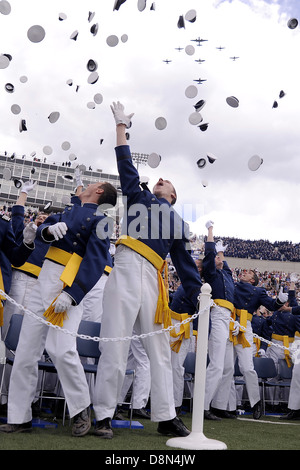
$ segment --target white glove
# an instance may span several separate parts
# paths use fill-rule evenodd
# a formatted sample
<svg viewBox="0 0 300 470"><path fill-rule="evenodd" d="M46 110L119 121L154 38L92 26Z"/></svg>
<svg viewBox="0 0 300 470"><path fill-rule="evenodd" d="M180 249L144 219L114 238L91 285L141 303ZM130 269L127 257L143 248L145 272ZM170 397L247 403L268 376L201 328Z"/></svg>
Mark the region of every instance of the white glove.
<svg viewBox="0 0 300 470"><path fill-rule="evenodd" d="M281 303L286 303L288 300L288 293L283 293L283 287L281 287L278 294L278 298Z"/></svg>
<svg viewBox="0 0 300 470"><path fill-rule="evenodd" d="M220 239L216 244L215 246L217 254L219 252L223 252L227 249L228 245L225 245L225 247Z"/></svg>
<svg viewBox="0 0 300 470"><path fill-rule="evenodd" d="M55 224L48 227L48 230L49 234L53 235L53 236L55 239L56 240L63 238L66 233L68 229L67 225L63 222L59 222Z"/></svg>
<svg viewBox="0 0 300 470"><path fill-rule="evenodd" d="M83 186L83 183L81 179L82 173L79 167L76 167L74 174L75 174L76 186L76 187Z"/></svg>
<svg viewBox="0 0 300 470"><path fill-rule="evenodd" d="M205 225L208 230L211 226L212 228L214 224L214 222L210 220L208 221L207 221Z"/></svg>
<svg viewBox="0 0 300 470"><path fill-rule="evenodd" d="M32 191L36 187L37 181L33 182L33 180L30 180L22 184L21 190L21 194L22 192L28 194L28 192Z"/></svg>
<svg viewBox="0 0 300 470"><path fill-rule="evenodd" d="M260 357L264 357L266 353L264 349L259 349L258 352L258 356Z"/></svg>
<svg viewBox="0 0 300 470"><path fill-rule="evenodd" d="M23 240L25 244L29 245L33 243L34 241L35 240L37 227L34 222L29 222L26 226L23 231Z"/></svg>
<svg viewBox="0 0 300 470"><path fill-rule="evenodd" d="M55 301L53 305L54 307L54 312L57 313L61 313L66 311L71 307L72 303L72 299L70 296L70 295L63 291L58 297L56 301Z"/></svg>
<svg viewBox="0 0 300 470"><path fill-rule="evenodd" d="M116 125L121 124L125 124L127 129L131 127L131 118L133 117L134 113L128 114L130 115L125 115L124 110L124 105L123 105L118 101L116 104L114 101L112 106L111 104L111 109L113 113L115 119Z"/></svg>
<svg viewBox="0 0 300 470"><path fill-rule="evenodd" d="M237 336L239 333L240 328L238 323L236 323L235 322L234 327L232 331L232 335L234 336Z"/></svg>

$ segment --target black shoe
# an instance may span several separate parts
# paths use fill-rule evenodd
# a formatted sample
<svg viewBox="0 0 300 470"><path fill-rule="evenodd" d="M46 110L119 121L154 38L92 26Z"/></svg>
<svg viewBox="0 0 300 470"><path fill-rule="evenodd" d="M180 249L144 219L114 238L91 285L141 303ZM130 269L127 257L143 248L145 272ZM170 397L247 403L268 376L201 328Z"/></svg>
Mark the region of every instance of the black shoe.
<svg viewBox="0 0 300 470"><path fill-rule="evenodd" d="M204 419L217 421L221 421L221 418L215 415L215 414L208 410L204 410Z"/></svg>
<svg viewBox="0 0 300 470"><path fill-rule="evenodd" d="M145 419L150 419L150 413L144 408L140 408L142 409L133 409L132 413L132 417L134 418ZM130 416L130 411L129 409L128 416L129 418Z"/></svg>
<svg viewBox="0 0 300 470"><path fill-rule="evenodd" d="M211 412L217 417L221 418L230 419L236 419L236 411L230 412L226 410L221 410L216 408L212 408Z"/></svg>
<svg viewBox="0 0 300 470"><path fill-rule="evenodd" d="M32 422L30 421L25 423L19 424L6 424L0 425L0 432L9 433L14 433L31 432L32 430Z"/></svg>
<svg viewBox="0 0 300 470"><path fill-rule="evenodd" d="M262 404L260 399L253 407L253 418L257 420L258 418L259 420L262 415Z"/></svg>
<svg viewBox="0 0 300 470"><path fill-rule="evenodd" d="M119 406L117 406L117 407L114 414L112 419L114 420L123 421L127 419L123 416L122 412L125 411Z"/></svg>
<svg viewBox="0 0 300 470"><path fill-rule="evenodd" d="M87 434L89 431L91 427L90 408L88 407L76 415L75 415L73 419L72 436L77 437L81 437Z"/></svg>
<svg viewBox="0 0 300 470"><path fill-rule="evenodd" d="M166 435L171 435L181 437L189 436L190 432L186 426L184 424L181 419L176 416L176 417L172 419L167 421L163 421L159 422L157 430L160 433Z"/></svg>
<svg viewBox="0 0 300 470"><path fill-rule="evenodd" d="M290 420L300 420L300 410L291 410L286 414L284 415L279 417L279 419Z"/></svg>
<svg viewBox="0 0 300 470"><path fill-rule="evenodd" d="M99 437L106 439L110 439L113 438L113 433L111 423L111 418L103 418L105 419L96 422L95 431L94 429L94 434Z"/></svg>

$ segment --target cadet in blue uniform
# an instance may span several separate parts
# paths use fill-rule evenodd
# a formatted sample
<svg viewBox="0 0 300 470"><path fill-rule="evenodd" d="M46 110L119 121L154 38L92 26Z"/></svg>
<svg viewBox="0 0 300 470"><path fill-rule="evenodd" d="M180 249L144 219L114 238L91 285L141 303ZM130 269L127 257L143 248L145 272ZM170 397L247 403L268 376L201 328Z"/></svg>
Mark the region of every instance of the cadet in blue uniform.
<svg viewBox="0 0 300 470"><path fill-rule="evenodd" d="M195 320L181 325L170 333L174 332L174 336L171 336L171 357L173 376L173 383L175 407L178 415L180 413L182 404L184 389L184 378L185 370L183 364L188 352L192 350L194 323L197 323L198 317ZM184 290L184 289L181 283L173 295L170 303L171 315L173 324L180 323L197 312L197 309L194 304ZM202 271L202 259L195 260L200 276Z"/></svg>
<svg viewBox="0 0 300 470"><path fill-rule="evenodd" d="M45 316L50 323L61 325L70 332L76 333L82 316L82 308L81 301L101 276L106 264L109 245L108 218L96 212L99 204L116 204L117 192L111 184L98 182L90 185L80 194L81 205L68 206L62 213L51 215L37 230L37 236L50 245L35 287L32 292L30 309L35 315L25 314L10 382L8 402L8 424L0 427L1 432L20 432L30 430L32 417L31 404L35 395L38 373L37 363L46 349L56 367L69 409L70 417L74 417L72 432L72 436L83 436L89 431L91 423L89 413L90 398L88 386L76 347L76 337L49 326L39 320Z"/></svg>
<svg viewBox="0 0 300 470"><path fill-rule="evenodd" d="M268 318L268 319L263 316L265 307L260 305L260 308L253 314L251 323L253 332L256 335L267 340L267 341L271 341L272 331L272 320ZM265 355L268 347L268 343L259 339L260 338L255 337L253 339L253 355L261 357Z"/></svg>
<svg viewBox="0 0 300 470"><path fill-rule="evenodd" d="M121 338L132 334L133 326L138 334L156 332L171 324L170 310L168 306L168 282L167 275L164 280L160 272L167 269L166 255L170 252L171 259L184 288L196 307L201 285L201 280L195 263L186 248L188 240L184 232L184 223L172 208L176 200L176 192L171 182L160 178L153 191L141 190L139 183L139 175L132 162L130 150L126 140L126 126L130 125L132 114L127 117L124 113L124 106L118 102L112 108L116 124L117 141L116 154L122 192L126 198L122 231L123 235L118 239L113 269L107 281L104 293L101 335L107 338ZM171 352L168 333L161 333L141 338L150 361L151 375L151 419L158 423L158 432L176 435L186 435L190 433L176 415L172 384ZM104 438L113 438L111 422L124 378L128 354L129 342L125 341L104 342L97 374L94 407L96 422L95 434Z"/></svg>
<svg viewBox="0 0 300 470"><path fill-rule="evenodd" d="M17 242L13 231L10 217L3 215L0 218L0 250L1 254L0 261L0 289L4 292L8 293L11 285L11 269L10 264L14 264L16 266L20 266L24 264L35 248L34 241L36 236L36 232L31 223L23 229L22 235ZM4 296L0 296L0 326L3 326L3 304Z"/></svg>
<svg viewBox="0 0 300 470"><path fill-rule="evenodd" d="M222 417L233 417L234 415L227 412L227 405L229 398L234 367L233 348L232 344L229 340L229 328L234 299L234 282L232 276L232 272L225 259L224 254L226 248L220 240L215 244L213 233L213 222L209 221L205 224L208 231L207 241L205 243L205 255L203 261L203 276L206 282L209 283L212 289L212 298L215 304L210 311L210 329L208 341L208 350L209 362L206 372L206 381L204 407L204 418L211 420L218 420Z"/></svg>
<svg viewBox="0 0 300 470"><path fill-rule="evenodd" d="M261 418L262 409L260 397L257 373L254 369L252 349L251 346L253 342L253 333L251 323L253 314L261 305L265 306L268 310L274 311L280 308L283 304L284 300L280 293L276 299L272 299L264 288L258 286L258 277L254 270L246 270L241 273L239 282L235 284L234 300L236 319L240 325L246 328L246 332L238 328L233 333L234 350L239 362L240 369L245 381L250 404L253 410L253 416L255 420Z"/></svg>

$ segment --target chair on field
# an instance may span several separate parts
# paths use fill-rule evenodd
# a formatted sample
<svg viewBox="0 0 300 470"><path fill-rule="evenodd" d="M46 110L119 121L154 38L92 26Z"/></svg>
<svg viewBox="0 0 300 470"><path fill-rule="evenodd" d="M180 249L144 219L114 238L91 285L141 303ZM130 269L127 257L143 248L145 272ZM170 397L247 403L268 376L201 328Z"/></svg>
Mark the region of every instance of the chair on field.
<svg viewBox="0 0 300 470"><path fill-rule="evenodd" d="M11 354L10 356L6 356L4 359L0 388L0 397L3 395L7 395L7 392L3 392L3 388L5 377L6 364L13 366L15 354L17 347L18 343L23 320L23 315L19 314L13 314L10 320L9 326L4 342L7 349ZM57 389L58 391L56 396L49 396L45 395L44 390L44 386L46 373L53 373L58 374L55 367L47 353L45 352L45 357L38 362L38 369L42 372L41 383L41 389L39 395L36 397L40 399L40 408L42 404L42 400L47 399L56 400L64 400L64 404L63 423L64 424L66 402L64 396L59 396L58 392L59 392L61 388L59 380L57 376Z"/></svg>
<svg viewBox="0 0 300 470"><path fill-rule="evenodd" d="M278 375L275 363L272 358L260 357L253 357L254 368L257 374L259 380L259 384L262 388L262 394L263 414L265 414L265 406L266 402L265 393L267 387L275 387L279 384L268 380L274 378Z"/></svg>
<svg viewBox="0 0 300 470"><path fill-rule="evenodd" d="M292 377L293 371L293 366L292 364L290 368L285 359L279 359L278 362L278 386L281 388L285 388L289 389L291 384Z"/></svg>
<svg viewBox="0 0 300 470"><path fill-rule="evenodd" d="M192 410L193 392L193 388L195 377L195 373L196 353L194 352L188 352L183 364L184 370L184 381L186 384L190 384L190 396L184 398L190 400L190 413Z"/></svg>
<svg viewBox="0 0 300 470"><path fill-rule="evenodd" d="M101 323L87 320L81 320L78 330L77 343L77 349L78 353L81 358L92 359L94 360L93 363L85 362L82 361L82 363L85 373L93 374L94 378L96 377L98 364L101 354L99 347L99 342L95 340L91 339L84 339L79 336L87 336L93 338L98 338L100 335L101 327ZM124 402L119 404L129 405L130 429L132 424L133 404L133 394L135 374L135 369L126 369L126 376L132 376L132 392L130 402Z"/></svg>

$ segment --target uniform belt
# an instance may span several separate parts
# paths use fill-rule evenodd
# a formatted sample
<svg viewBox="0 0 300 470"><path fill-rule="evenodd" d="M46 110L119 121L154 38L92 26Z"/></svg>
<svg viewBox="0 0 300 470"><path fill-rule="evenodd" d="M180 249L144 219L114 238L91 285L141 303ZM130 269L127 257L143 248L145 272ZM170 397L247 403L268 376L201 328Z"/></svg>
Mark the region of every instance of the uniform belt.
<svg viewBox="0 0 300 470"><path fill-rule="evenodd" d="M56 247L50 246L46 254L45 258L58 263L66 267L65 268L62 273L60 280L70 287L72 284L76 276L80 266L82 259L78 254L74 253L72 254Z"/></svg>
<svg viewBox="0 0 300 470"><path fill-rule="evenodd" d="M214 303L219 306L222 307L226 308L232 312L234 311L234 307L233 303L227 300L223 299L213 299Z"/></svg>
<svg viewBox="0 0 300 470"><path fill-rule="evenodd" d="M294 338L287 335L278 335L273 333L271 338L280 341L282 341L285 348L289 348L289 344L293 342L294 340ZM292 365L290 356L289 351L290 350L286 349L284 351L286 361L288 366L291 367L291 365Z"/></svg>
<svg viewBox="0 0 300 470"><path fill-rule="evenodd" d="M174 337L172 338L178 338L173 342L171 344L171 348L174 352L178 353L180 349L183 339L189 339L190 337L190 322L185 322L187 323L181 323L180 328L178 332L175 331L175 328L170 331L170 336ZM184 313L180 314L171 310L170 309L171 317L175 320L179 320L177 321L181 322L191 316L187 313Z"/></svg>
<svg viewBox="0 0 300 470"><path fill-rule="evenodd" d="M31 275L36 278L39 276L41 269L41 267L28 262L25 262L22 266L18 267L16 267L12 265L12 268L23 272Z"/></svg>
<svg viewBox="0 0 300 470"><path fill-rule="evenodd" d="M115 245L123 244L144 257L157 269L159 292L155 317L155 323L163 324L165 329L171 326L171 317L169 305L169 296L168 292L169 288L168 281L168 269L166 260L164 260L153 250L142 242L129 236L123 235L116 241ZM162 274L164 271L164 279Z"/></svg>

